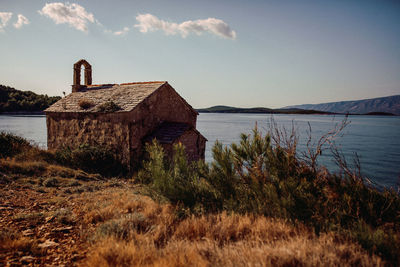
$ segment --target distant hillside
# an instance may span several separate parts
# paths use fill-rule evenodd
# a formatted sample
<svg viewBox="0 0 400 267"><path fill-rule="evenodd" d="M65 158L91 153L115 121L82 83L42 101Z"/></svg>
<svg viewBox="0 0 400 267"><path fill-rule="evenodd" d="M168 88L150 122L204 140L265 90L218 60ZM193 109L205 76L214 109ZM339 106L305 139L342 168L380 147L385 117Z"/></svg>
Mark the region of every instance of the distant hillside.
<svg viewBox="0 0 400 267"><path fill-rule="evenodd" d="M363 114L369 113L374 114L379 114L391 113L396 115L400 115L400 95L377 98L353 101L348 101L334 102L318 104L307 104L291 106L284 108L296 108L310 110L319 110L329 112L340 113Z"/></svg>
<svg viewBox="0 0 400 267"><path fill-rule="evenodd" d="M42 111L60 99L62 97L50 97L46 95L39 95L34 93L30 91L23 91L17 90L8 86L0 85L0 113L7 112L38 112Z"/></svg>
<svg viewBox="0 0 400 267"><path fill-rule="evenodd" d="M209 113L271 113L273 109L259 107L253 108L239 108L227 106L214 106L212 107L200 109L197 109L198 112Z"/></svg>
<svg viewBox="0 0 400 267"><path fill-rule="evenodd" d="M324 112L313 110L308 110L293 108L277 109L273 109L261 107L249 108L241 108L226 106L215 106L201 109L197 109L198 112L203 113L251 113L270 114L274 113L275 114L330 114L330 112Z"/></svg>

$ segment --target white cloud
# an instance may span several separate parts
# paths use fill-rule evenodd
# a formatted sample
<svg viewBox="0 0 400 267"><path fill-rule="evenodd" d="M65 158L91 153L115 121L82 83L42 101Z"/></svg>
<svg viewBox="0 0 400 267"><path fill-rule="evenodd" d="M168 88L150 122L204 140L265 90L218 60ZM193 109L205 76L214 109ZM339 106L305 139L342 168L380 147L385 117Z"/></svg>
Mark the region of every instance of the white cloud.
<svg viewBox="0 0 400 267"><path fill-rule="evenodd" d="M4 28L8 25L8 23L11 18L13 13L9 12L0 12L0 32L4 32Z"/></svg>
<svg viewBox="0 0 400 267"><path fill-rule="evenodd" d="M130 29L127 27L125 27L120 31L113 32L113 34L118 36L125 35Z"/></svg>
<svg viewBox="0 0 400 267"><path fill-rule="evenodd" d="M67 3L65 4L57 2L58 3L48 3L38 12L42 15L46 16L50 18L57 24L68 24L76 29L85 32L89 32L87 27L88 23L95 23L99 24L92 13L88 13L85 8L77 4L73 3L71 4Z"/></svg>
<svg viewBox="0 0 400 267"><path fill-rule="evenodd" d="M23 25L27 25L30 24L30 21L24 16L22 14L18 14L18 19L16 23L14 23L14 27L18 29L20 29Z"/></svg>
<svg viewBox="0 0 400 267"><path fill-rule="evenodd" d="M236 32L231 29L229 25L222 20L214 18L210 18L201 20L190 21L185 21L179 24L174 22L170 22L158 19L156 16L149 14L140 14L135 18L139 23L133 26L139 28L140 32L145 33L158 30L161 30L165 32L165 34L170 35L180 34L184 39L188 34L193 33L200 35L204 32L208 32L224 38L232 39L236 39Z"/></svg>

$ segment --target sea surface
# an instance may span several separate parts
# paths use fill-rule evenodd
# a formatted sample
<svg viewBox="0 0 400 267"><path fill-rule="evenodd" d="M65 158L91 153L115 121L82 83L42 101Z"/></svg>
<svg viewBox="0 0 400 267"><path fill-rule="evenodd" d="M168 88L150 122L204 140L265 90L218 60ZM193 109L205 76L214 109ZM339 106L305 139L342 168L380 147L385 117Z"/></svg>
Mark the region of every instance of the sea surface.
<svg viewBox="0 0 400 267"><path fill-rule="evenodd" d="M359 157L361 165L361 173L380 186L391 187L398 187L400 179L400 117L378 116L348 116L349 123L336 138L335 142L350 164L353 160L356 153ZM279 127L284 127L289 130L294 127L299 137L299 143L298 147L299 155L306 150L306 145L308 138L309 127L311 127L311 134L313 141L317 142L320 137L334 128L343 121L344 116L320 115L287 115L279 114L271 116L270 114L234 114L212 113L201 113L198 118L197 128L208 140L206 148L206 161L212 161L212 147L217 139L225 145L240 141L240 133L250 134L256 124L261 133L266 133L271 125L271 118L275 121ZM11 132L26 138L39 147L46 148L47 133L45 116L22 116L0 115L0 131ZM327 145L319 158L319 163L325 166L332 172L338 172L339 170Z"/></svg>

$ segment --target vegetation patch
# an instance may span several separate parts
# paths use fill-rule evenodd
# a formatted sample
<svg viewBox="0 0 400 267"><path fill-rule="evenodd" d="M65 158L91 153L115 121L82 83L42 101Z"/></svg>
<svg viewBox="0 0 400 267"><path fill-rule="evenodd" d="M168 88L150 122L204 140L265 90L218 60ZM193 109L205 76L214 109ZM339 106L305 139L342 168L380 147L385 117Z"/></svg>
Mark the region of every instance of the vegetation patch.
<svg viewBox="0 0 400 267"><path fill-rule="evenodd" d="M112 101L108 101L103 104L99 105L98 110L98 112L106 113L110 113L115 112L121 110L121 107L117 105L117 104Z"/></svg>
<svg viewBox="0 0 400 267"><path fill-rule="evenodd" d="M106 176L114 176L126 173L126 169L119 159L116 158L116 153L113 152L113 150L107 147L96 146L92 146L87 144L83 144L76 148L71 148L67 147L57 150L55 154L56 161L63 164L77 169L81 169L87 172L94 173L99 173ZM87 177L87 175L78 175L76 178L80 180L85 180Z"/></svg>
<svg viewBox="0 0 400 267"><path fill-rule="evenodd" d="M0 158L12 157L13 156L24 151L25 149L29 149L30 145L28 141L27 140L23 138L10 133L2 132L0 132Z"/></svg>
<svg viewBox="0 0 400 267"><path fill-rule="evenodd" d="M27 176L43 176L46 171L46 163L33 161L21 162L13 160L8 160L0 159L0 172L2 172L10 174L15 174Z"/></svg>
<svg viewBox="0 0 400 267"><path fill-rule="evenodd" d="M81 99L80 101L79 99L78 106L79 104L80 108L85 109L85 110L90 108L94 106L94 103L92 101L85 99Z"/></svg>
<svg viewBox="0 0 400 267"><path fill-rule="evenodd" d="M61 224L68 225L74 224L75 222L75 216L70 209L66 208L62 208L57 210L51 215L55 217L57 222Z"/></svg>
<svg viewBox="0 0 400 267"><path fill-rule="evenodd" d="M124 215L120 218L107 221L98 226L94 236L94 240L97 240L106 238L113 237L117 239L125 239L132 238L135 233L147 232L151 229L151 225L149 225L149 221L143 214L138 212L135 212Z"/></svg>

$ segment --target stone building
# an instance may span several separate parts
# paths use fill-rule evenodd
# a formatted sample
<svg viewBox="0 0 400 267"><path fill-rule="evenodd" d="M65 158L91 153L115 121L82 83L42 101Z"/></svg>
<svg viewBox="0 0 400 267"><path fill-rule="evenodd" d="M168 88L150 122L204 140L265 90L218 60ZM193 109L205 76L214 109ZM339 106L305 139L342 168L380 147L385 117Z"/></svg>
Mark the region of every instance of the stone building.
<svg viewBox="0 0 400 267"><path fill-rule="evenodd" d="M91 66L86 60L80 60L74 66L74 83L72 87L72 93L63 98L45 110L48 136L47 143L50 150L68 146L73 148L83 144L106 146L118 151L117 156L127 166L133 167L142 159L144 144L155 138L163 147L167 154L171 156L173 144L181 142L185 147L188 159L193 160L204 159L205 146L207 139L196 130L196 121L198 113L165 81L139 82L116 84L106 84L92 85L92 71ZM85 82L83 86L79 83L82 64L84 68Z"/></svg>

